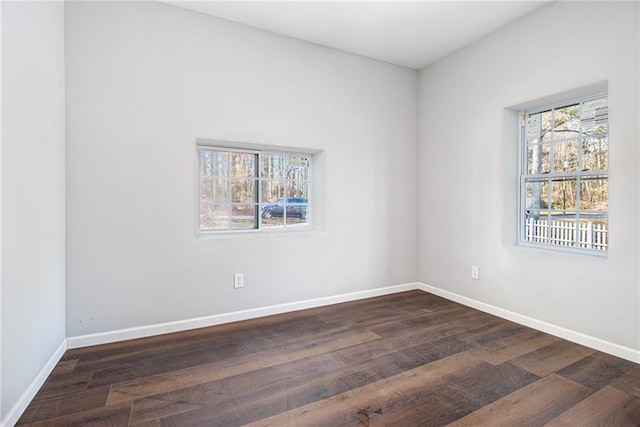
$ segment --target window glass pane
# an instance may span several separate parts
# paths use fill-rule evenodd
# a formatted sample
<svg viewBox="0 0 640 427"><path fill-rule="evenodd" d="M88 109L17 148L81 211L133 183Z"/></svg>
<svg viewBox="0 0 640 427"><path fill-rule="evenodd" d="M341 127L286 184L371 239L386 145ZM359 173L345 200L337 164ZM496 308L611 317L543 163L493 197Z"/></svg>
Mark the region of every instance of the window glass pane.
<svg viewBox="0 0 640 427"><path fill-rule="evenodd" d="M535 144L528 146L527 155L527 163L528 161L527 169L529 174L534 174L549 173L550 169L550 143L543 143L541 144Z"/></svg>
<svg viewBox="0 0 640 427"><path fill-rule="evenodd" d="M596 176L594 177L581 177L580 210L595 211L599 213L584 213L584 216L597 216L602 217L602 212L608 212L608 181L607 177Z"/></svg>
<svg viewBox="0 0 640 427"><path fill-rule="evenodd" d="M209 176L213 175L213 167L212 152L208 150L200 150L200 170L199 172L201 176Z"/></svg>
<svg viewBox="0 0 640 427"><path fill-rule="evenodd" d="M228 205L202 205L200 213L200 229L204 231L229 229L229 217L230 211Z"/></svg>
<svg viewBox="0 0 640 427"><path fill-rule="evenodd" d="M527 179L525 185L525 207L528 216L540 216L540 209L548 209L548 182L544 179Z"/></svg>
<svg viewBox="0 0 640 427"><path fill-rule="evenodd" d="M307 225L308 204L302 202L308 199L304 199L292 198L287 205L286 210L286 226L296 226Z"/></svg>
<svg viewBox="0 0 640 427"><path fill-rule="evenodd" d="M545 209L539 211L539 217L540 219L544 219L546 220L551 218L552 213L553 212Z"/></svg>
<svg viewBox="0 0 640 427"><path fill-rule="evenodd" d="M608 135L603 135L601 136L597 136L585 138L582 140L583 162L583 170L604 170L608 169Z"/></svg>
<svg viewBox="0 0 640 427"><path fill-rule="evenodd" d="M269 154L261 154L260 177L264 178L273 179L283 179L285 172L286 161L287 155Z"/></svg>
<svg viewBox="0 0 640 427"><path fill-rule="evenodd" d="M578 169L578 159L579 145L578 141L569 141L565 142L555 143L554 160L555 173L572 172L576 172Z"/></svg>
<svg viewBox="0 0 640 427"><path fill-rule="evenodd" d="M235 152L231 154L231 160L232 168L231 172L232 176L237 177L255 177L255 171L256 155L249 153L241 153Z"/></svg>
<svg viewBox="0 0 640 427"><path fill-rule="evenodd" d="M575 138L579 136L580 123L579 112L579 104L573 105L554 110L554 139L559 140L571 138Z"/></svg>
<svg viewBox="0 0 640 427"><path fill-rule="evenodd" d="M526 138L528 144L535 144L540 142L541 132L541 114L539 113L527 115L526 130L527 131Z"/></svg>
<svg viewBox="0 0 640 427"><path fill-rule="evenodd" d="M309 161L308 157L304 156L289 156L288 161L286 175L286 179L297 180L307 180L309 177Z"/></svg>
<svg viewBox="0 0 640 427"><path fill-rule="evenodd" d="M307 219L308 205L305 203L294 203L287 206L287 210L286 223L287 227L307 225L308 221Z"/></svg>
<svg viewBox="0 0 640 427"><path fill-rule="evenodd" d="M286 183L286 196L296 198L304 198L306 204L308 197L309 186L307 181L290 181Z"/></svg>
<svg viewBox="0 0 640 427"><path fill-rule="evenodd" d="M262 228L284 228L284 217L273 217L266 219L262 219Z"/></svg>
<svg viewBox="0 0 640 427"><path fill-rule="evenodd" d="M550 166L550 155L551 145L548 143L544 143L542 144L541 145L541 151L542 155L539 167L540 172L538 173L549 173L551 169Z"/></svg>
<svg viewBox="0 0 640 427"><path fill-rule="evenodd" d="M282 180L262 180L261 185L261 202L266 203L273 203L280 198L284 197L285 189L285 182Z"/></svg>
<svg viewBox="0 0 640 427"><path fill-rule="evenodd" d="M213 181L213 187L212 185L213 195L212 193L214 203L219 203L221 204L229 202L229 178L215 178L211 181Z"/></svg>
<svg viewBox="0 0 640 427"><path fill-rule="evenodd" d="M571 214L566 214L554 216L552 220L548 222L548 243L560 246L573 247L576 245L577 238L576 227L577 217L575 213Z"/></svg>
<svg viewBox="0 0 640 427"><path fill-rule="evenodd" d="M577 192L576 187L576 178L554 178L552 181L552 209L565 211L570 210L575 211L576 209Z"/></svg>
<svg viewBox="0 0 640 427"><path fill-rule="evenodd" d="M213 178L200 178L200 200L203 202L208 202L213 203L213 192L214 194L213 185Z"/></svg>
<svg viewBox="0 0 640 427"><path fill-rule="evenodd" d="M306 218L294 217L287 217L287 227L300 227L307 226L308 222Z"/></svg>
<svg viewBox="0 0 640 427"><path fill-rule="evenodd" d="M201 157L201 167L200 174L203 176L228 176L229 168L229 153L225 152L201 149L200 151Z"/></svg>
<svg viewBox="0 0 640 427"><path fill-rule="evenodd" d="M582 103L580 114L580 121L582 133L587 135L600 134L608 132L608 100L606 97Z"/></svg>
<svg viewBox="0 0 640 427"><path fill-rule="evenodd" d="M201 178L200 189L200 201L207 203L228 203L228 179L224 178Z"/></svg>
<svg viewBox="0 0 640 427"><path fill-rule="evenodd" d="M535 174L540 172L540 168L542 153L542 146L539 144L532 144L527 146L527 174Z"/></svg>
<svg viewBox="0 0 640 427"><path fill-rule="evenodd" d="M255 195L255 179L232 179L231 183L232 199L231 197L233 203L253 203Z"/></svg>
<svg viewBox="0 0 640 427"><path fill-rule="evenodd" d="M540 211L540 215L537 217L528 217L525 219L524 236L525 241L537 243L548 243L549 229L549 223L546 211Z"/></svg>
<svg viewBox="0 0 640 427"><path fill-rule="evenodd" d="M228 152L215 151L213 154L213 175L225 177L229 176L230 173L229 168L230 164L229 163L229 158L230 156Z"/></svg>
<svg viewBox="0 0 640 427"><path fill-rule="evenodd" d="M581 220L579 227L579 236L578 245L580 248L601 250L605 252L608 248L608 218L603 216L602 218Z"/></svg>
<svg viewBox="0 0 640 427"><path fill-rule="evenodd" d="M541 139L542 141L547 142L551 141L552 135L552 111L547 111L540 113Z"/></svg>
<svg viewBox="0 0 640 427"><path fill-rule="evenodd" d="M576 211L562 210L552 210L549 214L549 219L552 220L556 221L574 219L578 216Z"/></svg>
<svg viewBox="0 0 640 427"><path fill-rule="evenodd" d="M270 204L265 204L261 206L261 210L262 226L266 228L280 227L284 227L284 199L280 199L275 202Z"/></svg>
<svg viewBox="0 0 640 427"><path fill-rule="evenodd" d="M252 205L247 204L247 205L232 205L231 228L234 229L250 229L257 228L256 219L256 213L257 205L250 204Z"/></svg>

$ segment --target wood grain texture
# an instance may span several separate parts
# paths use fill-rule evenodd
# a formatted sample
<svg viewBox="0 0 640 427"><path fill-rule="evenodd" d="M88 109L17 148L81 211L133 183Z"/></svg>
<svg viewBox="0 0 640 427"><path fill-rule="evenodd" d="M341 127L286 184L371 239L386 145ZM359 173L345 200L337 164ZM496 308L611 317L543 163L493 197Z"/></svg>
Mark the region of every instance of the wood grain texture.
<svg viewBox="0 0 640 427"><path fill-rule="evenodd" d="M612 387L606 386L589 397L562 414L546 425L550 427L595 426L609 427L607 426L624 427L636 427L640 425L640 398Z"/></svg>
<svg viewBox="0 0 640 427"><path fill-rule="evenodd" d="M44 426L287 426L401 426L488 425L495 426L560 425L640 425L640 366L560 339L420 291L414 291L177 333L67 351L21 418L18 425Z"/></svg>
<svg viewBox="0 0 640 427"><path fill-rule="evenodd" d="M611 382L611 385L623 391L625 391L636 396L636 397L640 397L640 365L638 365L633 368L620 377L615 380Z"/></svg>
<svg viewBox="0 0 640 427"><path fill-rule="evenodd" d="M286 363L292 363L298 360L307 359L316 355L330 353L341 348L350 347L380 337L369 331L354 331L349 333L337 333L332 340L319 344L315 341L313 346L293 343L287 347L224 359L219 361L149 376L113 385L107 403L110 404L125 400L132 400L137 398L159 394L164 392L211 382L224 378L236 376L249 372Z"/></svg>
<svg viewBox="0 0 640 427"><path fill-rule="evenodd" d="M469 373L483 362L479 359L467 353L459 353L426 365L404 372L393 377L358 388L334 395L330 397L251 424L254 427L262 426L303 425L309 426L318 425L345 425L361 423L365 418L368 422L377 415L383 415L390 410L413 400L421 400L428 395L429 386L436 386L447 377L457 372L462 375Z"/></svg>
<svg viewBox="0 0 640 427"><path fill-rule="evenodd" d="M578 361L558 371L559 374L593 389L599 389L617 380L638 365L632 362L621 359L604 353L596 352L596 353Z"/></svg>
<svg viewBox="0 0 640 427"><path fill-rule="evenodd" d="M591 349L562 340L521 356L511 361L511 363L537 375L543 377L559 370L588 356L592 355L596 351Z"/></svg>
<svg viewBox="0 0 640 427"><path fill-rule="evenodd" d="M451 427L459 427L482 426L491 427L499 425L528 426L541 426L588 396L592 392L588 388L559 376L552 374L516 391L493 403L485 406L452 424Z"/></svg>

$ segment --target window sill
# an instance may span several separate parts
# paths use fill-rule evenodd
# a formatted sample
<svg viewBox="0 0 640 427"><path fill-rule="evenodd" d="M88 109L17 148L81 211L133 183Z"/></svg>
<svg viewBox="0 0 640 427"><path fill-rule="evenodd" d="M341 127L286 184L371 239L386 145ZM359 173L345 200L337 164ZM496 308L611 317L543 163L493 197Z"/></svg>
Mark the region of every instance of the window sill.
<svg viewBox="0 0 640 427"><path fill-rule="evenodd" d="M601 259L606 260L608 257L608 251L591 250L585 249L580 249L569 247L541 244L526 242L518 242L514 247L519 249L538 253L555 254L562 254L583 256L592 259Z"/></svg>
<svg viewBox="0 0 640 427"><path fill-rule="evenodd" d="M214 240L227 239L250 238L267 238L306 235L304 236L323 235L327 232L312 229L308 227L304 228L299 228L264 230L219 231L217 232L197 232L196 236L198 240Z"/></svg>

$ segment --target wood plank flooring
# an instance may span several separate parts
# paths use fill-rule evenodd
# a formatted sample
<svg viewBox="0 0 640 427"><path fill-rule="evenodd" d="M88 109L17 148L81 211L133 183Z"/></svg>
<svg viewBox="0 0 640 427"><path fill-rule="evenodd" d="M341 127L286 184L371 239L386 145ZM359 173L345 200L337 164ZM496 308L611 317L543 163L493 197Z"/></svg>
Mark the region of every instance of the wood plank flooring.
<svg viewBox="0 0 640 427"><path fill-rule="evenodd" d="M319 426L631 426L640 426L640 365L556 338L420 291L414 291L162 336L67 351L19 421L20 426Z"/></svg>

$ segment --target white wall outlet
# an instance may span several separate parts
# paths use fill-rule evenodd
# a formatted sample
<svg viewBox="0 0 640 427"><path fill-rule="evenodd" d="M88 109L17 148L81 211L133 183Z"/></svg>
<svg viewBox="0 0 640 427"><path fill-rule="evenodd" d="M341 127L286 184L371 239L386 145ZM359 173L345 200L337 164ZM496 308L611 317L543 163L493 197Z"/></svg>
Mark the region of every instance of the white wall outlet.
<svg viewBox="0 0 640 427"><path fill-rule="evenodd" d="M479 280L479 267L477 266L471 266L471 278L475 280Z"/></svg>
<svg viewBox="0 0 640 427"><path fill-rule="evenodd" d="M244 286L244 274L242 273L238 273L234 274L234 288L236 289L245 287Z"/></svg>

